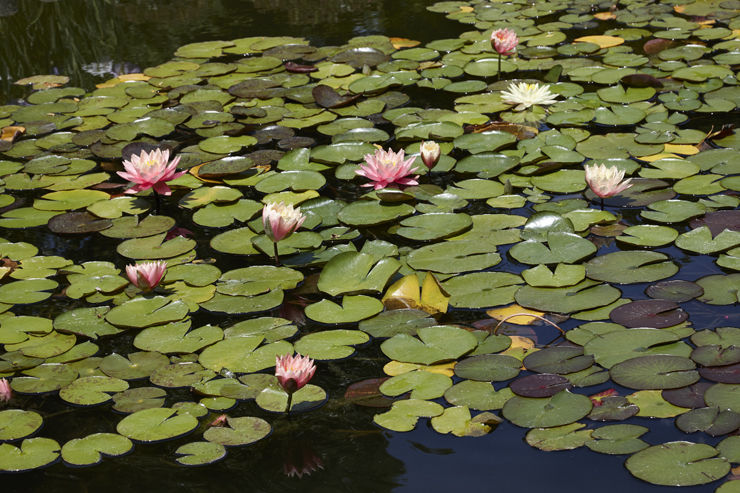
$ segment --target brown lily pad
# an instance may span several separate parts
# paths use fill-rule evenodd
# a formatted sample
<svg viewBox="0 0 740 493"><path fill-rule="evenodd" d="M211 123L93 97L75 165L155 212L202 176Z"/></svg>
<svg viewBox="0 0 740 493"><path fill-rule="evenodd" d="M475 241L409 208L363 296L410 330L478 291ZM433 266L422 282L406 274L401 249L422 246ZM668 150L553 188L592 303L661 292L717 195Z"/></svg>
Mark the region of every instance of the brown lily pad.
<svg viewBox="0 0 740 493"><path fill-rule="evenodd" d="M51 231L55 233L74 234L84 234L101 231L110 228L113 224L110 219L102 219L88 212L72 212L55 216L49 220L48 225Z"/></svg>
<svg viewBox="0 0 740 493"><path fill-rule="evenodd" d="M639 300L619 306L610 312L610 318L614 322L629 328L645 327L648 328L667 328L678 324L688 319L688 314L680 308L678 304L673 302L661 300Z"/></svg>

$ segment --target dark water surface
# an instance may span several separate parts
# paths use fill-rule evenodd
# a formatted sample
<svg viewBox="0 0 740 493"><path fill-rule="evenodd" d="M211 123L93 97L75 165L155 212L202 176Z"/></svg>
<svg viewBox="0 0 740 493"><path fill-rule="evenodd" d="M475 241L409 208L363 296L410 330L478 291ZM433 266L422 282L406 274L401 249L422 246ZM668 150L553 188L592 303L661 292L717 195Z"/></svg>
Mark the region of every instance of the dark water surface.
<svg viewBox="0 0 740 493"><path fill-rule="evenodd" d="M320 364L313 382L329 392L329 403L316 411L283 418L260 411L253 403L240 404L230 415L263 417L273 425L273 436L245 448L232 448L223 462L195 469L175 465L172 453L193 437L152 445L137 445L130 456L109 460L90 468L70 468L59 463L42 470L3 477L3 491L34 492L74 491L79 492L290 492L294 491L355 492L415 491L430 493L461 490L509 492L663 492L676 489L649 485L632 477L622 465L626 457L597 454L584 447L575 451L545 453L524 443L526 430L505 422L484 438L462 438L437 434L424 422L412 433L395 433L376 427L371 418L379 411L343 403L341 397L349 384L368 378L380 378L386 359L375 341L348 361ZM70 84L88 89L118 73L131 72L166 62L179 46L195 42L263 35L302 36L314 46L341 45L354 36L380 34L426 41L459 36L467 27L424 9L436 0L61 0L53 3L36 0L0 0L0 100L23 98L27 89L12 85L12 81L35 74L58 73L71 76ZM44 399L37 408L47 416L41 435L62 443L94 432L112 432L119 418L106 407L72 411L55 395ZM9 240L33 242L46 255L61 255L80 263L84 252L107 250L102 240L52 237L38 230L2 232ZM652 425L648 440L652 444L684 439L715 444L722 438L681 434L670 419L649 422L644 418L630 418L626 423ZM694 302L683 305L697 329L735 324L732 308L713 308ZM694 279L713 272L709 258L700 266L694 258L673 248L664 250L684 266L677 278ZM323 467L301 478L285 475L285 463L291 461L297 465L316 456ZM101 344L106 353L133 351L132 334ZM194 399L187 390L169 392L168 404ZM456 312L442 321L481 319L482 313ZM615 387L623 396L632 392L609 382L586 390L589 394ZM625 297L644 299L643 284L625 289ZM538 328L539 342L549 341L558 334L552 328ZM185 223L203 244L214 234ZM508 260L496 268L519 273L523 268ZM687 492L712 492L718 483L680 490ZM193 327L204 325L213 316L195 315ZM168 212L172 213L181 194L168 199ZM562 326L567 329L580 324L573 319ZM452 107L445 99L435 106ZM614 244L605 250L619 250ZM224 272L229 266L218 263Z"/></svg>
<svg viewBox="0 0 740 493"><path fill-rule="evenodd" d="M21 96L23 89L11 84L15 80L38 74L60 73L72 77L70 84L92 90L94 85L122 73L137 71L169 61L178 47L191 43L215 40L228 40L254 36L287 36L304 37L317 47L345 44L351 37L377 34L415 39L424 43L445 37L456 37L466 30L462 25L425 9L435 0L115 0L0 0L0 31L3 41L0 45L0 101Z"/></svg>

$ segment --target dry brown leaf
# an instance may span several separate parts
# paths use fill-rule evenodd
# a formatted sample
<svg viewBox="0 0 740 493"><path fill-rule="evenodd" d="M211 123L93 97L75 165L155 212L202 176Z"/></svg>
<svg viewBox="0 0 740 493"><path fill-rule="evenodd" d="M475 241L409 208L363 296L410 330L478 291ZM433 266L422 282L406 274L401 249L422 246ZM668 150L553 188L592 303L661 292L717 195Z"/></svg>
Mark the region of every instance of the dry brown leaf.
<svg viewBox="0 0 740 493"><path fill-rule="evenodd" d="M2 132L0 135L0 140L1 140L13 143L19 136L25 133L25 127L17 126L10 126L2 128Z"/></svg>
<svg viewBox="0 0 740 493"><path fill-rule="evenodd" d="M616 19L616 15L610 12L601 12L593 14L594 17L599 19L602 20L607 20Z"/></svg>
<svg viewBox="0 0 740 493"><path fill-rule="evenodd" d="M133 73L131 74L124 74L119 76L118 79L122 81L147 81L152 78L141 73Z"/></svg>
<svg viewBox="0 0 740 493"><path fill-rule="evenodd" d="M405 38L392 37L390 40L391 44L397 49L414 47L419 45L420 41L413 40Z"/></svg>

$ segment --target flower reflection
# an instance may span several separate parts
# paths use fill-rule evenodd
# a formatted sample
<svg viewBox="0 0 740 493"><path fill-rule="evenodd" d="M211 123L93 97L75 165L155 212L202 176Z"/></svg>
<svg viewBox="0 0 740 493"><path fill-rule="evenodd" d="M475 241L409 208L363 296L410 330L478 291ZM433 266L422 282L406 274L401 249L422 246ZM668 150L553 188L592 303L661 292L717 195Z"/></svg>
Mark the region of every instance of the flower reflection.
<svg viewBox="0 0 740 493"><path fill-rule="evenodd" d="M301 479L303 475L310 475L320 469L324 470L324 464L320 457L309 447L303 444L299 444L290 446L284 459L284 474L290 477L297 476Z"/></svg>

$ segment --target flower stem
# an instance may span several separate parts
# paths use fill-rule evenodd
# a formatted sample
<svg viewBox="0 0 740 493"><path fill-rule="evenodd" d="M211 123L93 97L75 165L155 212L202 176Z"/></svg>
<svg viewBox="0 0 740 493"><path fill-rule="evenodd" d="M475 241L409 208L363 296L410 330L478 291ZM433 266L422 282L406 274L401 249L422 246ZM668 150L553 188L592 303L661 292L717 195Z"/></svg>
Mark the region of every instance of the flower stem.
<svg viewBox="0 0 740 493"><path fill-rule="evenodd" d="M274 242L274 252L275 264L276 266L280 266L278 251L278 242Z"/></svg>
<svg viewBox="0 0 740 493"><path fill-rule="evenodd" d="M601 211L605 210L604 209L604 201L602 196L600 199Z"/></svg>
<svg viewBox="0 0 740 493"><path fill-rule="evenodd" d="M157 191L153 190L154 195L155 199L155 208L154 215L159 215L160 207L160 199L159 195Z"/></svg>
<svg viewBox="0 0 740 493"><path fill-rule="evenodd" d="M287 415L289 415L292 403L292 393L288 393L288 399L285 411L286 416Z"/></svg>
<svg viewBox="0 0 740 493"><path fill-rule="evenodd" d="M501 81L501 62L502 56L500 52L498 55L498 63L497 80Z"/></svg>

